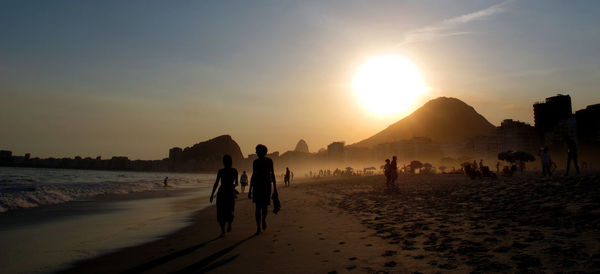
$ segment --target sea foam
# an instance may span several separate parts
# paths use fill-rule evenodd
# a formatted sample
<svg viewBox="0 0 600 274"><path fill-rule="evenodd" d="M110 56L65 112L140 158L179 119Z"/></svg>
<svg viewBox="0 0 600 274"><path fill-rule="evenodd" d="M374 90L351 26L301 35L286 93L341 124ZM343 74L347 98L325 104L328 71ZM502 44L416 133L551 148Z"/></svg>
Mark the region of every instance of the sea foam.
<svg viewBox="0 0 600 274"><path fill-rule="evenodd" d="M81 170L14 168L1 167L0 172L0 212L22 208L29 208L47 205L64 203L69 201L80 200L100 195L124 194L138 192L164 190L163 179L168 176L168 182L169 188L177 189L186 188L209 188L215 175L201 174L179 174L131 172L97 171Z"/></svg>

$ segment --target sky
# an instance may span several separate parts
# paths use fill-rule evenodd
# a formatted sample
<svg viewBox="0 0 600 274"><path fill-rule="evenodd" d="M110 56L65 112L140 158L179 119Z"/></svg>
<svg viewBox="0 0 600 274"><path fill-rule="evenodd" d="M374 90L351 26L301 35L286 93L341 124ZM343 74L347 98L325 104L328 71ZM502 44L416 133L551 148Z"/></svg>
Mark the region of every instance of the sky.
<svg viewBox="0 0 600 274"><path fill-rule="evenodd" d="M571 94L574 111L600 102L600 1L486 1L482 0L438 1L106 1L24 1L0 1L0 149L12 150L15 155L31 153L32 157L126 156L132 159L160 159L168 157L168 149L175 146L184 147L225 134L231 135L246 155L252 153L255 145L261 143L280 153L293 149L299 139L305 139L312 153L334 141L344 141L351 144L371 136L407 115L427 101L440 96L455 97L465 101L495 125L508 118L533 123L532 104L559 93ZM408 111L382 116L367 110L353 92L351 84L358 67L371 57L396 54L411 60L419 70L428 89Z"/></svg>

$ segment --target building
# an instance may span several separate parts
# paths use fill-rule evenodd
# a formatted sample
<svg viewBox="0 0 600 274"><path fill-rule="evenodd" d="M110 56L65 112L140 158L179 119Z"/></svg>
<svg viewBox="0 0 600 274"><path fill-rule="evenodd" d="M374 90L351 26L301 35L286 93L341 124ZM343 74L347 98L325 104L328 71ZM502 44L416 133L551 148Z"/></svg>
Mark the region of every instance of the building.
<svg viewBox="0 0 600 274"><path fill-rule="evenodd" d="M570 118L572 115L571 99L569 95L558 94L558 95L551 97L546 98L545 102L541 102L533 104L534 112L534 123L535 129L541 132L547 132L553 130L554 126L561 120Z"/></svg>
<svg viewBox="0 0 600 274"><path fill-rule="evenodd" d="M329 159L336 160L344 160L345 154L344 152L345 142L333 142L327 146L327 154Z"/></svg>
<svg viewBox="0 0 600 274"><path fill-rule="evenodd" d="M169 160L176 162L182 160L183 156L183 152L182 148L176 147L172 147L174 148L169 149Z"/></svg>
<svg viewBox="0 0 600 274"><path fill-rule="evenodd" d="M585 145L595 145L600 144L600 104L596 104L594 105L588 105L585 109L579 110L575 113L577 134L579 142Z"/></svg>
<svg viewBox="0 0 600 274"><path fill-rule="evenodd" d="M509 119L504 119L501 123L496 132L498 148L498 152L509 150L524 150L533 153L537 152L541 145L539 132L532 126L526 123Z"/></svg>
<svg viewBox="0 0 600 274"><path fill-rule="evenodd" d="M12 161L12 151L4 150L0 150L0 162L4 163L8 163Z"/></svg>

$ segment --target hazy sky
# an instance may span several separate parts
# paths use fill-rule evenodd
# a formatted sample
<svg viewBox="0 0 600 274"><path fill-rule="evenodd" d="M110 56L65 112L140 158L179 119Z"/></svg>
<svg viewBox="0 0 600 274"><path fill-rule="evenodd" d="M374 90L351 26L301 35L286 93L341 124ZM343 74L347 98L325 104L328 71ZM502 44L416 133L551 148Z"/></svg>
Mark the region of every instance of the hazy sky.
<svg viewBox="0 0 600 274"><path fill-rule="evenodd" d="M402 113L384 117L370 113L356 98L350 84L357 67L370 57L382 55L400 55L409 58L420 70L430 91L413 107L438 96L456 97L471 105L496 126L506 117L533 123L532 103L564 91L572 96L574 110L600 102L600 2L596 1L308 1L114 1L23 1L0 1L0 149L8 149L19 155L29 152L34 156L127 156L133 159L158 159L167 157L169 147L184 146L228 133L240 144L244 154L252 153L255 144L264 143L273 151L292 150L299 139L304 138L313 152L333 141L357 142L374 134L408 114Z"/></svg>

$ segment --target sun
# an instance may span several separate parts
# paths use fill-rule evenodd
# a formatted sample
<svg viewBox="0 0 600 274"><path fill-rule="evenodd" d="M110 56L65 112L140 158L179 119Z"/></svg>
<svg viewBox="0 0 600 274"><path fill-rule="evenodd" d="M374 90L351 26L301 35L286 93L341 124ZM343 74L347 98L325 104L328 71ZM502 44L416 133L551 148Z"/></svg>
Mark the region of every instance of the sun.
<svg viewBox="0 0 600 274"><path fill-rule="evenodd" d="M409 60L400 56L378 56L367 60L363 65L358 68L354 77L352 85L355 92L359 100L371 111L381 115L399 113L407 111L420 96L425 93L427 89L420 73L416 66Z"/></svg>

